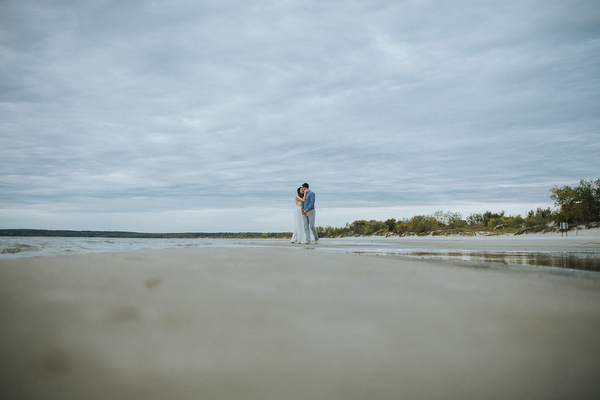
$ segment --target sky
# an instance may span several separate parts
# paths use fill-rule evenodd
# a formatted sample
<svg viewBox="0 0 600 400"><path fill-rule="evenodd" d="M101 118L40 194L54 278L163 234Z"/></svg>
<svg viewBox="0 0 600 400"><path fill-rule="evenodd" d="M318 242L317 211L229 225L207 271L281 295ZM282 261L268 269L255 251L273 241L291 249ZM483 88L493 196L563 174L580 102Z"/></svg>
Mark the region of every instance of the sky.
<svg viewBox="0 0 600 400"><path fill-rule="evenodd" d="M340 227L359 219L401 219L443 211L467 215L489 211L525 215L530 209L553 207L549 189L600 178L600 3L596 0L453 0L277 0L63 1L1 0L0 13L0 228L115 230L146 232L279 232L292 231L295 190L305 181L316 194L316 225Z"/></svg>

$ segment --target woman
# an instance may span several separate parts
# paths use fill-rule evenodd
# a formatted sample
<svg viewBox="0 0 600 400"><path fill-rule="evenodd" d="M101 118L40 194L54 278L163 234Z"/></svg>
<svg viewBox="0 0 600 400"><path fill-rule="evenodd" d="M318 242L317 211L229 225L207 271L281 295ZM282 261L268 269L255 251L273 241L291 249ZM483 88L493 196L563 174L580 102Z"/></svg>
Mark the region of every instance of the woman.
<svg viewBox="0 0 600 400"><path fill-rule="evenodd" d="M294 212L294 229L291 241L291 243L298 243L302 244L307 242L305 234L304 223L304 219L302 213L302 211L305 199L304 198L304 194L302 191L302 187L297 189L297 195L295 198L295 202L296 204Z"/></svg>

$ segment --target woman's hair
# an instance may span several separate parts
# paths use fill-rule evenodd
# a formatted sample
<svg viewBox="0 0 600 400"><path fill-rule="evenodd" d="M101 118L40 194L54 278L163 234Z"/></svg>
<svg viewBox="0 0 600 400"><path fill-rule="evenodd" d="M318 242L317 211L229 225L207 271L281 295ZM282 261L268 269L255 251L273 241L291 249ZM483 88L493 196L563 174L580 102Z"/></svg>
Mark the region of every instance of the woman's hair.
<svg viewBox="0 0 600 400"><path fill-rule="evenodd" d="M302 187L299 187L297 190L298 196L301 198L305 197L304 196L303 192L302 194L301 191Z"/></svg>

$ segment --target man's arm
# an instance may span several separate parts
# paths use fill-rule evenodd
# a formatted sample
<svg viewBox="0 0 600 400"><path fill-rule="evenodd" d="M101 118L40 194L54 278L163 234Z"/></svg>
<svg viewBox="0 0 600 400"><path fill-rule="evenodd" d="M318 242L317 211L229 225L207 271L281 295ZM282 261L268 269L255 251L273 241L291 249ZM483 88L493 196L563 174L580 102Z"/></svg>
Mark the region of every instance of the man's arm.
<svg viewBox="0 0 600 400"><path fill-rule="evenodd" d="M313 208L314 208L315 200L315 196L314 192L310 191L312 192L308 192L306 198L304 205L304 209L307 211Z"/></svg>

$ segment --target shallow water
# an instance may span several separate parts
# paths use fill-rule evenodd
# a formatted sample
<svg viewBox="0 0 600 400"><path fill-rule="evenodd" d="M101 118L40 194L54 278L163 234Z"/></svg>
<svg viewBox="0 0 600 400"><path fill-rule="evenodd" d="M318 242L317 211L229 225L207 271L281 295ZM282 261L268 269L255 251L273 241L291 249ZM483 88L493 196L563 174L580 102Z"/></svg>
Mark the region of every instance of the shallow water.
<svg viewBox="0 0 600 400"><path fill-rule="evenodd" d="M16 258L40 256L55 256L64 255L130 251L152 249L160 249L190 247L244 247L248 244L240 239L211 239L205 238L183 239L110 238L38 237L0 237L0 258Z"/></svg>
<svg viewBox="0 0 600 400"><path fill-rule="evenodd" d="M356 253L367 254L373 254L427 259L450 260L478 262L494 262L507 264L522 265L540 266L600 272L600 253L596 252L498 252L476 251L411 251L409 248L402 251L359 251Z"/></svg>
<svg viewBox="0 0 600 400"><path fill-rule="evenodd" d="M469 262L495 262L508 264L540 266L600 272L600 251L578 252L565 252L481 251L453 249L428 248L407 246L401 248L392 244L383 244L379 241L367 240L328 240L321 245L303 248L325 251L418 258L446 260L455 260ZM50 256L158 249L196 247L254 247L290 245L287 240L277 239L211 239L207 238L171 239L109 238L19 237L0 237L0 259L42 256Z"/></svg>

